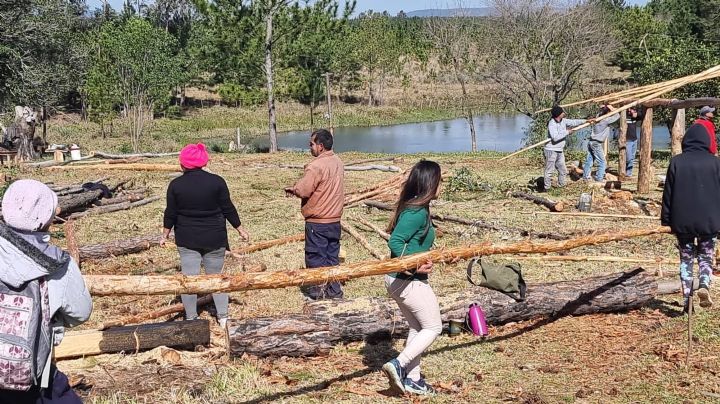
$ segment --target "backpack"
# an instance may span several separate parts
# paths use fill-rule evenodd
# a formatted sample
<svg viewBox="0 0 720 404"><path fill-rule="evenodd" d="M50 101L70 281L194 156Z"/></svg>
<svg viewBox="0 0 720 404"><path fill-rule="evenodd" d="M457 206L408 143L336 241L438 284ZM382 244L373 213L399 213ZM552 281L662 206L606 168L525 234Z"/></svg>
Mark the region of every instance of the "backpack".
<svg viewBox="0 0 720 404"><path fill-rule="evenodd" d="M42 385L43 372L47 366L52 348L52 335L50 323L50 312L47 280L45 276L26 282L21 288L14 288L0 281L0 389L22 391L26 391L35 385ZM22 251L28 251L27 247L36 248L19 237L2 237L10 240ZM6 226L0 226L0 235L7 236Z"/></svg>
<svg viewBox="0 0 720 404"><path fill-rule="evenodd" d="M524 301L526 297L527 287L523 277L521 267L519 263L495 264L489 262L481 257L477 257L470 260L467 269L467 278L470 283L477 286L482 286L499 291L519 302ZM480 261L481 270L477 277L477 280L473 279L473 266Z"/></svg>

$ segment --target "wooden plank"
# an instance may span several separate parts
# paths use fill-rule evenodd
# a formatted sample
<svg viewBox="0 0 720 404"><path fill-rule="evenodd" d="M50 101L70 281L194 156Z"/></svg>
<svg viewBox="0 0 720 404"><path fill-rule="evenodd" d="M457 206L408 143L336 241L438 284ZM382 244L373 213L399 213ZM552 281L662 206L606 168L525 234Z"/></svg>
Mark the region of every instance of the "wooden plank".
<svg viewBox="0 0 720 404"><path fill-rule="evenodd" d="M195 346L209 344L210 340L209 320L192 320L166 323L147 324L114 328L102 331L92 330L66 333L60 345L55 348L55 359L64 359L109 353L126 352L135 352L155 348L159 346L178 347L186 347L191 349Z"/></svg>

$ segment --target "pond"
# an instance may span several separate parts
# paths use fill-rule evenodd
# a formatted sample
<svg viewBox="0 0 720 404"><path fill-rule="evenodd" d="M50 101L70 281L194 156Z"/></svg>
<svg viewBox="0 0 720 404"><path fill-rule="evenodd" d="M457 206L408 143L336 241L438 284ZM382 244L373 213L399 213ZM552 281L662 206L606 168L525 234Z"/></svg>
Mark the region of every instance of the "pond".
<svg viewBox="0 0 720 404"><path fill-rule="evenodd" d="M338 152L351 151L387 153L454 152L470 151L471 147L468 124L464 118L448 120L383 126L359 127L343 127L335 129L334 150ZM526 115L512 114L483 114L475 117L478 150L510 152L522 148L525 133L531 121ZM308 149L308 141L309 131L292 131L279 135L279 147L285 149ZM653 148L662 149L669 149L669 131L665 125L656 125L654 129ZM589 129L579 133L579 138L586 139L589 135ZM583 142L575 142L575 148L584 148Z"/></svg>

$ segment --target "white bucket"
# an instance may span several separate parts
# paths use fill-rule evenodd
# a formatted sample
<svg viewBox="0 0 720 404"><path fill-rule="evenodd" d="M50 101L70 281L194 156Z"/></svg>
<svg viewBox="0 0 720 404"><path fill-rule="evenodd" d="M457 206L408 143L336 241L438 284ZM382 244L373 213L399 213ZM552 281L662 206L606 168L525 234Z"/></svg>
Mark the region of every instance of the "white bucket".
<svg viewBox="0 0 720 404"><path fill-rule="evenodd" d="M75 145L73 145L72 147L71 145L70 152L71 160L78 161L76 160L81 160L81 152L79 147Z"/></svg>

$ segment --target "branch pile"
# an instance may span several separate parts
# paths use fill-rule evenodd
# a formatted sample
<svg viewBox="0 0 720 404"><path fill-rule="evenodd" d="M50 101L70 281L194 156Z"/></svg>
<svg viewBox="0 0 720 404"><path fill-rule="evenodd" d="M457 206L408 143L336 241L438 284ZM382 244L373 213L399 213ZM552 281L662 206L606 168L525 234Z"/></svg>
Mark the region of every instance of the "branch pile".
<svg viewBox="0 0 720 404"><path fill-rule="evenodd" d="M126 179L106 185L112 197L106 199L104 189L96 189L96 185L103 185L107 178L102 179L82 184L50 188L56 191L58 198L58 207L55 214L60 218L69 220L78 219L90 215L106 213L129 209L156 201L160 197L146 197L147 188L125 188L131 182Z"/></svg>

